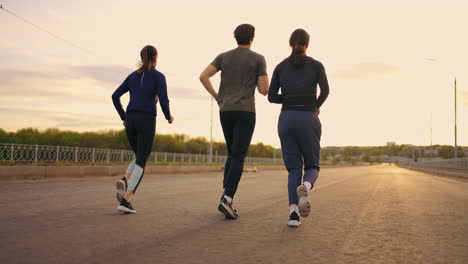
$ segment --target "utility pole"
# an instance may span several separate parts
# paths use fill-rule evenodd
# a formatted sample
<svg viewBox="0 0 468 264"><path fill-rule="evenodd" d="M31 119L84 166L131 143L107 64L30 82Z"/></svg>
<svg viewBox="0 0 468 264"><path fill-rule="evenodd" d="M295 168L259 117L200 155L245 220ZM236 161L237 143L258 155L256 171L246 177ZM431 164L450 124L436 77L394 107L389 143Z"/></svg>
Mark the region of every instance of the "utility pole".
<svg viewBox="0 0 468 264"><path fill-rule="evenodd" d="M213 98L211 95L211 112L210 129L210 138L209 155L209 163L212 163L212 159L213 145L212 133L213 127Z"/></svg>
<svg viewBox="0 0 468 264"><path fill-rule="evenodd" d="M458 155L457 154L458 150L457 152L457 85L456 78L455 76L454 85L454 97L455 103L454 116L455 120L454 131L454 158L456 159Z"/></svg>
<svg viewBox="0 0 468 264"><path fill-rule="evenodd" d="M432 111L430 114L430 156L431 160L433 158L432 149L432 139L433 135L432 128Z"/></svg>

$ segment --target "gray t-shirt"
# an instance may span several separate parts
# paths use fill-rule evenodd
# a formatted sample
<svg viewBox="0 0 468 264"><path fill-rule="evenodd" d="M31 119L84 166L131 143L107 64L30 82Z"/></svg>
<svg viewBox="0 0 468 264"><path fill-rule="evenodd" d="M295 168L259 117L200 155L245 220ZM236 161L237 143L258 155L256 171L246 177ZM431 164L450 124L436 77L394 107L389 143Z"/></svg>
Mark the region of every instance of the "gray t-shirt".
<svg viewBox="0 0 468 264"><path fill-rule="evenodd" d="M238 47L238 48L225 52L217 56L213 62L211 63L218 71L221 70L221 78L218 96L218 104L220 108L220 111L238 111L255 112L255 89L257 85L258 77L267 75L265 58L261 55L252 51L247 48L242 48Z"/></svg>

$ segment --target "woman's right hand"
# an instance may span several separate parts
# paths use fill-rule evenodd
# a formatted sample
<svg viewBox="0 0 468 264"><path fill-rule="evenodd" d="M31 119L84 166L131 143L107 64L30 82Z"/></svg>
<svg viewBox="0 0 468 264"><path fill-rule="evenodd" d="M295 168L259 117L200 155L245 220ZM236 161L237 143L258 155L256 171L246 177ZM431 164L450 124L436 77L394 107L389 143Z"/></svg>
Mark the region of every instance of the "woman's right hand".
<svg viewBox="0 0 468 264"><path fill-rule="evenodd" d="M168 120L168 123L171 124L173 123L174 119L173 115L172 117L171 115L170 120Z"/></svg>

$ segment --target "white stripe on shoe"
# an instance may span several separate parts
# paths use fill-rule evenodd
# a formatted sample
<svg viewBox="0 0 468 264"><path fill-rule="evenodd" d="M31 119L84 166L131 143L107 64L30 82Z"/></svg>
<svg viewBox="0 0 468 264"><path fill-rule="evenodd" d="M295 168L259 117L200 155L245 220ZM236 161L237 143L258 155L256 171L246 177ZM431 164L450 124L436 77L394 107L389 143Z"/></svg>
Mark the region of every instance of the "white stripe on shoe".
<svg viewBox="0 0 468 264"><path fill-rule="evenodd" d="M288 226L293 227L299 227L300 225L300 221L294 220L289 220L288 222Z"/></svg>
<svg viewBox="0 0 468 264"><path fill-rule="evenodd" d="M119 205L116 209L117 211L125 213L135 214L136 212L136 210L128 208L122 205Z"/></svg>

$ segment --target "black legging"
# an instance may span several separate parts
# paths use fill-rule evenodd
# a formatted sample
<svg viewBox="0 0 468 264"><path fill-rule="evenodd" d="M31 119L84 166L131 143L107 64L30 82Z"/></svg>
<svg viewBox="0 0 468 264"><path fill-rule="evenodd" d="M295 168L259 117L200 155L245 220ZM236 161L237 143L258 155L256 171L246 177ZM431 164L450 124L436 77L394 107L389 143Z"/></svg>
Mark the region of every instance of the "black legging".
<svg viewBox="0 0 468 264"><path fill-rule="evenodd" d="M144 171L145 166L148 158L151 153L155 132L156 119L154 114L145 112L128 111L127 115L125 128L128 141L132 149L135 154L136 158L135 164L142 168L143 172L139 178L135 187L133 191L136 192L137 189L143 177Z"/></svg>
<svg viewBox="0 0 468 264"><path fill-rule="evenodd" d="M225 164L223 185L225 189L225 194L232 198L233 198L237 190L242 174L244 166L244 160L247 154L255 127L256 117L255 113L240 111L223 111L219 113L224 136L226 141L228 153L228 157Z"/></svg>

